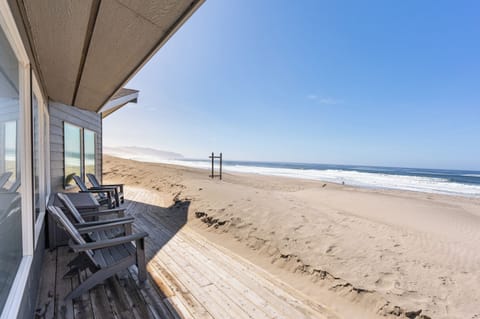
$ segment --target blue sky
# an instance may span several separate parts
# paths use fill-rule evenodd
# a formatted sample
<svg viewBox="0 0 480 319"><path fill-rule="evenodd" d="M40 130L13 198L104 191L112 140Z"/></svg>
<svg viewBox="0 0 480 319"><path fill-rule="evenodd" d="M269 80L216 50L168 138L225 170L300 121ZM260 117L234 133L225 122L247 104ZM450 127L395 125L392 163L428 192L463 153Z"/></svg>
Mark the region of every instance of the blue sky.
<svg viewBox="0 0 480 319"><path fill-rule="evenodd" d="M480 19L480 1L300 1L208 0L137 75L129 82L128 87L141 90L139 103L126 106L103 121L105 146L143 146L178 152L188 157L206 158L211 151L223 152L226 159L305 162L443 168L480 169Z"/></svg>

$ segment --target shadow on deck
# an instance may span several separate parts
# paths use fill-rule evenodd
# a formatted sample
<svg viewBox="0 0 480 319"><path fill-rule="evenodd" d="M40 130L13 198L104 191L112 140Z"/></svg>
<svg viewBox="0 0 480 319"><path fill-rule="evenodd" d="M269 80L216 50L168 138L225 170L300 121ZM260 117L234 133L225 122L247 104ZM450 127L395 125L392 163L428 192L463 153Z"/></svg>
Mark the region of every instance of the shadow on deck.
<svg viewBox="0 0 480 319"><path fill-rule="evenodd" d="M70 278L64 279L63 275L69 270L68 262L76 256L68 247L60 247L45 252L39 292L36 309L35 318L60 318L64 319L89 318L156 318L181 318L165 294L158 287L158 280L153 281L150 276L145 284L139 286L137 279L137 268L133 266L98 285L80 297L72 301L64 302L64 297L75 287L91 274L87 269ZM190 201L178 201L170 207L164 207L148 204L144 202L130 200L125 203L129 214L135 216L134 231L144 230L151 236L146 239L146 257L148 261L186 224ZM168 231L163 231L158 236L158 230L154 230L158 224L168 225ZM154 235L156 240L151 240Z"/></svg>
<svg viewBox="0 0 480 319"><path fill-rule="evenodd" d="M128 187L126 196L130 200L126 203L129 214L135 216L134 231L145 231L150 234L146 239L145 248L149 278L144 287L138 287L136 267L132 267L99 285L73 302L63 304L63 297L88 274L83 273L68 280L61 278L67 270L66 264L74 255L65 247L46 253L38 305L37 318L177 318L214 319L287 319L338 318L335 314L317 302L315 302L243 258L209 241L186 225L190 201L178 201L167 208L160 192L132 187Z"/></svg>

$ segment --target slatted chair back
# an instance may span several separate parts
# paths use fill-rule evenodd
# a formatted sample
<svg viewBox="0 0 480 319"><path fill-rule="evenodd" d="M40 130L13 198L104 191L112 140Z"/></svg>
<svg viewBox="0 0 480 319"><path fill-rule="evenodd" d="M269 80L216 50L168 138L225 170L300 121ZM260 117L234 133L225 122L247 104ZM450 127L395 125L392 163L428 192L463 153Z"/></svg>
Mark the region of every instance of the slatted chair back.
<svg viewBox="0 0 480 319"><path fill-rule="evenodd" d="M19 187L20 187L21 181L21 179L19 178L17 179L16 179L14 183L8 188L8 192L12 193L17 192Z"/></svg>
<svg viewBox="0 0 480 319"><path fill-rule="evenodd" d="M59 227L65 230L71 239L75 244L81 245L86 244L85 240L74 226L59 207L48 205L48 210ZM86 250L85 253L89 259L97 268L101 268L101 265L95 260L94 256L94 252L91 250Z"/></svg>
<svg viewBox="0 0 480 319"><path fill-rule="evenodd" d="M0 224L3 224L6 219L18 213L19 215L21 212L21 194L17 194L12 197L10 202L6 208L6 209L0 211Z"/></svg>
<svg viewBox="0 0 480 319"><path fill-rule="evenodd" d="M64 206L71 214L77 223L83 223L87 222L85 220L71 201L66 194L58 193L57 196Z"/></svg>
<svg viewBox="0 0 480 319"><path fill-rule="evenodd" d="M88 188L79 176L75 175L74 174L73 178L77 185L80 189L81 191L85 191L84 192L89 190ZM101 199L104 199L108 197L103 193L98 193L98 197Z"/></svg>
<svg viewBox="0 0 480 319"><path fill-rule="evenodd" d="M82 192L83 191L88 191L88 189L86 185L84 183L79 176L75 175L74 174L73 178L75 182Z"/></svg>
<svg viewBox="0 0 480 319"><path fill-rule="evenodd" d="M92 185L92 186L97 187L101 187L101 186L96 177L96 176L90 173L89 173L87 174L86 174L88 179Z"/></svg>
<svg viewBox="0 0 480 319"><path fill-rule="evenodd" d="M0 187L3 187L9 179L11 177L12 173L13 172L4 172L0 177Z"/></svg>

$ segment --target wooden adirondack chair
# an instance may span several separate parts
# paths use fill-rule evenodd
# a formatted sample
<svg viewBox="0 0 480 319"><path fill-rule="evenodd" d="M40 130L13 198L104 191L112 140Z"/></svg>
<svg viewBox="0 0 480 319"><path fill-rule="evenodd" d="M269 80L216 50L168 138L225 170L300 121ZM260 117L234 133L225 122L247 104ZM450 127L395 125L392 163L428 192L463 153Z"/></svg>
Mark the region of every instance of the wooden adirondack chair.
<svg viewBox="0 0 480 319"><path fill-rule="evenodd" d="M94 212L80 213L78 210L69 198L67 194L59 193L58 192L57 196L60 201L71 215L75 221L74 226L79 229L81 228L105 224L114 223L121 223L123 230L124 235L129 235L132 233L132 229L131 225L134 221L134 217L130 216L126 216L125 208L121 208L109 209ZM104 219L92 221L86 221L85 218L92 217L98 217L113 214L120 217L114 218Z"/></svg>
<svg viewBox="0 0 480 319"><path fill-rule="evenodd" d="M77 229L70 221L59 207L53 206L48 206L48 210L57 224L67 232L70 238L69 245L72 250L82 256L82 263L77 266L78 270L89 269L92 273L89 277L70 292L64 299L66 301L79 297L85 292L121 271L128 268L133 265L137 265L138 269L138 279L140 283L144 282L147 278L145 255L145 246L144 239L148 234L143 232L111 239L105 238L101 238L97 241L87 243L82 234L103 231L112 227L118 227L118 225L107 224L99 225Z"/></svg>
<svg viewBox="0 0 480 319"><path fill-rule="evenodd" d="M73 178L80 190L80 192L87 192L96 194L96 200L102 205L108 204L109 209L115 206L117 206L114 199L119 196L114 195L117 192L115 188L111 187L94 187L88 188L79 176L75 175L74 174Z"/></svg>
<svg viewBox="0 0 480 319"><path fill-rule="evenodd" d="M119 197L115 199L123 204L124 202L124 184L100 184L98 180L94 174L85 174L92 185L92 186L101 188L102 187L114 187L118 190L117 191L116 195Z"/></svg>

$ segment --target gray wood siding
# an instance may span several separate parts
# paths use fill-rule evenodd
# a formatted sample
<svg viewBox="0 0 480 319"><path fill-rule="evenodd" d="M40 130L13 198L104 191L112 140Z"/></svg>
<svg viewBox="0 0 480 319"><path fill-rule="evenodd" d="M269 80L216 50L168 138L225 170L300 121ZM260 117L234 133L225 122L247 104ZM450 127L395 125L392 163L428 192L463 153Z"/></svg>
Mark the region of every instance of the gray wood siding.
<svg viewBox="0 0 480 319"><path fill-rule="evenodd" d="M63 124L66 122L96 132L96 137L95 172L98 177L101 177L102 171L102 124L101 115L93 112L87 111L74 107L55 102L49 101L50 127L50 145L51 189L52 193L62 192L65 191L64 186L64 131Z"/></svg>

